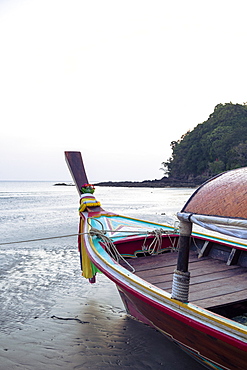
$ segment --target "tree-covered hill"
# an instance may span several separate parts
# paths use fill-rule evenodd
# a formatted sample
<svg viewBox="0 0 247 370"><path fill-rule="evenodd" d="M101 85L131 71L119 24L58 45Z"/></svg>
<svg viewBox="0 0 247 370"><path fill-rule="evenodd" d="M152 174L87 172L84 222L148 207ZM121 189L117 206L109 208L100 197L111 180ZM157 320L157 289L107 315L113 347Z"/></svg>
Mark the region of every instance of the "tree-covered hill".
<svg viewBox="0 0 247 370"><path fill-rule="evenodd" d="M208 120L196 126L193 130L186 133L177 141L171 141L172 155L167 161L162 163L167 174L170 180L183 181L195 181L199 183L221 172L232 169L247 166L247 105L227 103L225 104L218 104L215 108L213 113L209 116Z"/></svg>

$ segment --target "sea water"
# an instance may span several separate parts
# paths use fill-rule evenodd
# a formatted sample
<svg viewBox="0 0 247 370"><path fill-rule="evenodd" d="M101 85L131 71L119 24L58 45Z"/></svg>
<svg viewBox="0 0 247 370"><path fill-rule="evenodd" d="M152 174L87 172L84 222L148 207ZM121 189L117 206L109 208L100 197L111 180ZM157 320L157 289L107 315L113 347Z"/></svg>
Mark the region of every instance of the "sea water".
<svg viewBox="0 0 247 370"><path fill-rule="evenodd" d="M30 321L38 317L46 316L50 319L52 310L58 299L74 297L85 298L83 303L88 311L82 312L82 316L97 311L94 316L94 322L98 321L103 328L107 322L108 314L125 321L126 315L118 297L115 286L104 275L99 276L97 284L91 285L81 276L77 246L78 215L79 198L75 186L54 186L54 182L0 182L0 305L1 309L0 324L0 340L28 326ZM176 213L180 210L194 190L189 188L131 188L97 187L95 195L105 209L124 215L172 225L176 222ZM143 348L148 353L147 342L143 342L144 330L151 330L146 334L153 343L160 341L159 333L141 324L138 328L141 334L137 336L137 322L130 320L128 326L129 333L122 330L121 337L124 343L128 343L130 335L134 336L134 346ZM137 352L126 358L126 352L118 351L116 364L125 364L129 369L142 368L151 368L147 363L140 365L144 354ZM94 337L88 332L88 341L98 341L102 345L94 346L94 351L109 351L109 346L102 346L103 339L99 336ZM151 353L156 358L165 356L163 349L155 347L156 353ZM184 364L184 356L182 365L178 360L176 369L190 369L190 363ZM94 368L94 364L86 362L82 369ZM118 327L122 325L126 327L126 322L120 320ZM102 363L102 368L111 368L107 363ZM164 369L176 368L168 364ZM153 358L148 354L150 364ZM136 367L132 362L135 357Z"/></svg>

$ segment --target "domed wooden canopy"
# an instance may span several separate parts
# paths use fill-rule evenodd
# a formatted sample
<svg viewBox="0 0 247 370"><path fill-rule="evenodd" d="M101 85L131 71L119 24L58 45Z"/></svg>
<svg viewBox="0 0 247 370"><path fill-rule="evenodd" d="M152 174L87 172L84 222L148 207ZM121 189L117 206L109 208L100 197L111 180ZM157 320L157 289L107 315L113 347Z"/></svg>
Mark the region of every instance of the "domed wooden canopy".
<svg viewBox="0 0 247 370"><path fill-rule="evenodd" d="M245 167L223 173L209 180L199 187L192 195L185 205L181 212L212 216L220 216L232 218L240 218L247 219L247 167Z"/></svg>

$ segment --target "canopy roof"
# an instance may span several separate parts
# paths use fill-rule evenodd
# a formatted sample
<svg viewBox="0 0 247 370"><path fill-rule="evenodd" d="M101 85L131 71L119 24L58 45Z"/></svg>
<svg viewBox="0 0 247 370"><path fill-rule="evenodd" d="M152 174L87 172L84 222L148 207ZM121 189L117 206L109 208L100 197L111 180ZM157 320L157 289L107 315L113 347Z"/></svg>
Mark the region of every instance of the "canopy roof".
<svg viewBox="0 0 247 370"><path fill-rule="evenodd" d="M180 213L190 213L211 216L218 216L226 218L234 218L247 219L247 167L237 169L225 172L209 180L202 185L194 192L185 205Z"/></svg>

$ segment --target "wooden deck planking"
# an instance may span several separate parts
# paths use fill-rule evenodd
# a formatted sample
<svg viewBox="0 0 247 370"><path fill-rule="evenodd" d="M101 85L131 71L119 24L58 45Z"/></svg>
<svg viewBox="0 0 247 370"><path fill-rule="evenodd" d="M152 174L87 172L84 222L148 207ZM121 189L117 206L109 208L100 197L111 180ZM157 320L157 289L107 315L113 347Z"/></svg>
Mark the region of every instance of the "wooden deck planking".
<svg viewBox="0 0 247 370"><path fill-rule="evenodd" d="M189 297L189 301L205 308L242 300L247 298L246 280L247 276L247 268L234 265L227 266L225 262L207 257L198 258L196 252L191 252L190 256L189 269L191 275ZM135 269L138 276L158 287L171 293L172 286L173 274L177 261L177 252L172 252L156 256L142 257L128 260Z"/></svg>
<svg viewBox="0 0 247 370"><path fill-rule="evenodd" d="M244 273L245 269L235 265L228 266L220 261L211 261L213 262L203 260L205 262L199 260L197 264L191 263L189 267L190 272L193 277L202 276L205 280L205 275L211 274L215 272L215 271L220 272L227 272L232 271L232 274L240 269L241 269ZM172 274L176 267L176 262L175 263L166 267L154 268L153 270L152 266L145 270L136 270L136 274L141 277L148 279L161 276L163 277L168 274ZM132 262L130 262L133 267L136 265L133 266Z"/></svg>
<svg viewBox="0 0 247 370"><path fill-rule="evenodd" d="M205 308L210 308L215 307L233 302L240 302L247 299L247 289L245 289L240 291L226 294L218 296L195 300L192 303L202 307Z"/></svg>
<svg viewBox="0 0 247 370"><path fill-rule="evenodd" d="M222 277L222 271L216 271L218 272L214 272L207 275L206 276L198 273L198 275L194 274L195 273L191 274L191 283L194 285L198 284L201 288L201 284L212 281L213 283L215 280L219 282ZM139 273L137 275L144 279L155 285L160 286L162 289L162 283L172 282L173 276L173 269L170 273L166 273L158 275L146 275ZM237 269L234 269L224 270L224 277L226 280L229 276L231 279L239 275L244 272L246 279L246 276L245 271L241 268Z"/></svg>
<svg viewBox="0 0 247 370"><path fill-rule="evenodd" d="M141 271L149 269L153 269L163 267L170 266L174 266L177 260L177 256L178 256L177 252L169 252L171 253L166 253L154 256L150 256L134 258L129 258L128 260L131 264L134 268L135 267L136 271ZM195 261L193 260L198 260L196 253L192 253L190 256L190 262Z"/></svg>

